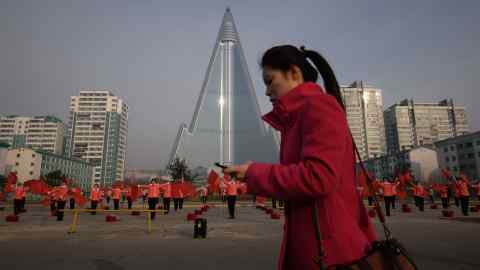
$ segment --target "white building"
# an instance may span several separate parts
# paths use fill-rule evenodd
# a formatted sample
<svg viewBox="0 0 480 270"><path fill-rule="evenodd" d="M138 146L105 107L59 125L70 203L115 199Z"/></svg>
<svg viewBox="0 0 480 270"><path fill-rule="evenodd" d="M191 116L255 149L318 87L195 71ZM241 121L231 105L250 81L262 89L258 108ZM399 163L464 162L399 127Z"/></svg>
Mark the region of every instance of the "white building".
<svg viewBox="0 0 480 270"><path fill-rule="evenodd" d="M8 151L7 156L7 171L6 176L10 172L16 172L19 181L23 183L23 182L34 179L40 179L41 173L41 163L42 159L40 154L31 149L27 148L16 148Z"/></svg>
<svg viewBox="0 0 480 270"><path fill-rule="evenodd" d="M36 116L32 117L14 116L0 116L0 141L7 143L13 148L26 147L36 149L40 149L54 153L59 154L63 153L65 127L64 123L56 117L52 116Z"/></svg>
<svg viewBox="0 0 480 270"><path fill-rule="evenodd" d="M476 179L480 178L480 131L436 142L437 152L440 167L443 169L447 169L457 176L461 171L471 179Z"/></svg>
<svg viewBox="0 0 480 270"><path fill-rule="evenodd" d="M363 159L374 158L385 154L386 150L385 131L383 115L383 102L381 89L366 85L361 81L356 81L350 85L341 87L341 91L347 114L348 123L358 149Z"/></svg>
<svg viewBox="0 0 480 270"><path fill-rule="evenodd" d="M103 185L108 185L117 180L124 180L127 140L128 118L128 106L123 100L113 95L110 91L82 90L80 96L71 96L69 122L67 135L66 154L73 157L83 159L90 163L95 165L94 181L98 181Z"/></svg>
<svg viewBox="0 0 480 270"><path fill-rule="evenodd" d="M381 179L384 177L391 178L395 176L398 172L402 172L405 168L410 168L416 180L419 180L425 182L429 181L434 171L438 169L437 153L433 149L426 147L416 147L416 148L395 153L367 160L364 162L366 167L369 172L374 174L377 179Z"/></svg>
<svg viewBox="0 0 480 270"><path fill-rule="evenodd" d="M444 100L438 103L418 103L411 100L404 100L399 103L391 106L384 113L387 142L387 150L392 153L403 150L406 150L423 145L428 145L433 146L435 142L446 139L466 134L469 130L465 111L464 107L455 105L452 100Z"/></svg>

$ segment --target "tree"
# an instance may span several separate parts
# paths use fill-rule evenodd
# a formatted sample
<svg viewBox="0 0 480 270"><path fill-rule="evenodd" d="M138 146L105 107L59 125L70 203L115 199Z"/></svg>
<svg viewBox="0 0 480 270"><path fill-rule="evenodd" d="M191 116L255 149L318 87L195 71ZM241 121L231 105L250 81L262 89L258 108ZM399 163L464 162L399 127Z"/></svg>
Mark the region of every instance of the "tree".
<svg viewBox="0 0 480 270"><path fill-rule="evenodd" d="M61 170L57 170L47 173L44 177L45 181L48 185L53 186L60 186L62 182L63 179L65 179L65 177L62 172Z"/></svg>
<svg viewBox="0 0 480 270"><path fill-rule="evenodd" d="M167 166L167 171L173 180L176 180L183 179L187 181L193 181L200 176L197 174L192 172L189 168L187 164L185 159L181 159L177 157Z"/></svg>

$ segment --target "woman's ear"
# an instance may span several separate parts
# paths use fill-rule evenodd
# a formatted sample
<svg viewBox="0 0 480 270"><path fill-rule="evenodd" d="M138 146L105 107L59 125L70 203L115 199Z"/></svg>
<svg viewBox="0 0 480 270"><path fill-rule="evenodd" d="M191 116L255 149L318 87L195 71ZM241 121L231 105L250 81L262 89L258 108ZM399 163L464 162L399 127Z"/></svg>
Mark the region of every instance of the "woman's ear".
<svg viewBox="0 0 480 270"><path fill-rule="evenodd" d="M298 66L294 65L293 64L290 70L292 78L295 82L302 83L304 82L303 74L301 70Z"/></svg>

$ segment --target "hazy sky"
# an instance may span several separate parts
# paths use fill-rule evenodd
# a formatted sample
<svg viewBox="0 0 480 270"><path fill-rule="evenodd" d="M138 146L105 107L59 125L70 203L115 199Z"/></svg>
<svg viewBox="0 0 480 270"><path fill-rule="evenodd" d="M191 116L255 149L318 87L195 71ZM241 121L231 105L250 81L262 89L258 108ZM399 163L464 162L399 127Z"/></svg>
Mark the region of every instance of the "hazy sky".
<svg viewBox="0 0 480 270"><path fill-rule="evenodd" d="M383 0L362 1L358 0L267 1L253 0L231 1L212 0L190 1L134 1L112 0L91 1L1 0L0 5L0 114L37 115L56 115L65 119L68 112L69 97L86 88L111 89L130 105L127 168L156 168L167 159L180 123L190 121L226 5L231 7L263 113L270 109L261 80L258 61L264 51L274 45L289 43L319 50L330 60L341 83L363 80L383 90L385 107L406 98L435 102L445 98L452 98L459 104L466 106L472 132L480 128L480 58L478 50L480 46L480 1L422 0L387 1Z"/></svg>

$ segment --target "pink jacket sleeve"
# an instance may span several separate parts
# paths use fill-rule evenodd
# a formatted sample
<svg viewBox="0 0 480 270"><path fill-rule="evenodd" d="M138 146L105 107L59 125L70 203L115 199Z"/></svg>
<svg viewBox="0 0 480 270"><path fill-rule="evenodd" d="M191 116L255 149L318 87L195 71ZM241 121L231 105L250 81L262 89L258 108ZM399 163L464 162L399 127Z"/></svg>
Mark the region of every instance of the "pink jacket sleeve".
<svg viewBox="0 0 480 270"><path fill-rule="evenodd" d="M256 163L251 164L246 174L246 181L250 192L263 196L282 199L309 200L329 193L336 188L337 183L342 173L344 165L353 171L353 164L344 164L344 160L346 148L347 136L350 136L347 128L347 124L344 112L334 99L329 97L323 97L307 103L301 113L302 142L301 149L297 150L301 152L301 158L299 162L285 165L278 164Z"/></svg>

